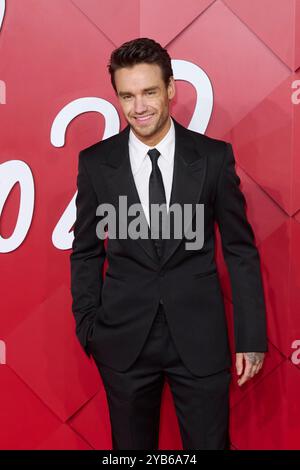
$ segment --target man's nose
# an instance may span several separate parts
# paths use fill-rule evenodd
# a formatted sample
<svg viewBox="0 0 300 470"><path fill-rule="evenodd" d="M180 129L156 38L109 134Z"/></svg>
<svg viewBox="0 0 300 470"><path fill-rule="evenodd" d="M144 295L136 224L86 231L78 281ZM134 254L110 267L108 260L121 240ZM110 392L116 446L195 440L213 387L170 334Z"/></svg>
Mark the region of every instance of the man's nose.
<svg viewBox="0 0 300 470"><path fill-rule="evenodd" d="M143 114L147 109L147 105L144 99L142 98L136 98L134 104L134 112L137 114Z"/></svg>

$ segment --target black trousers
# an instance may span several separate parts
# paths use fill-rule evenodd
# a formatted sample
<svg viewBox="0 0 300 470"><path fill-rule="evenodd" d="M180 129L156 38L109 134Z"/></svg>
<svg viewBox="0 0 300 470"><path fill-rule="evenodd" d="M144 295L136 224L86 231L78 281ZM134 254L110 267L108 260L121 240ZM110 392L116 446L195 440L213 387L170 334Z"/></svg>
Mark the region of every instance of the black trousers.
<svg viewBox="0 0 300 470"><path fill-rule="evenodd" d="M161 398L164 380L168 381L173 397L184 450L225 449L229 448L229 386L231 378L231 369L226 369L212 375L199 377L194 375L185 367L178 354L170 333L163 307L161 304L143 348L137 359L131 367L124 372L118 372L100 363L96 362L106 393L110 416L112 435L113 450L143 450L158 449L159 425Z"/></svg>

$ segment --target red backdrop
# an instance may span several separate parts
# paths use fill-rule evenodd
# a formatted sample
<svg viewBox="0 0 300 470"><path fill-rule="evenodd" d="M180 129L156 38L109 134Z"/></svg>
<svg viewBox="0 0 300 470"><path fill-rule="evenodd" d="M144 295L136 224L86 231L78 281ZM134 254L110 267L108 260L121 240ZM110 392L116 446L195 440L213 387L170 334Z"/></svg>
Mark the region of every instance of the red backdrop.
<svg viewBox="0 0 300 470"><path fill-rule="evenodd" d="M261 258L267 309L269 349L263 369L253 380L238 388L235 374L231 386L231 419L230 426L232 449L299 449L300 413L298 402L300 383L300 211L300 139L299 126L300 6L298 0L186 0L182 1L136 0L25 0L0 1L0 193L0 272L1 278L0 315L0 449L111 449L110 424L105 392L94 362L86 357L76 337L71 307L69 254L73 236L78 151L117 132L126 125L111 86L107 66L111 51L125 41L138 37L151 37L167 47L172 59L177 91L170 113L185 126L214 137L230 141L233 145L242 188L247 200L247 214L254 229ZM160 449L181 449L181 441L170 389L165 386L161 414ZM217 257L225 299L232 345L232 312L230 285L218 238Z"/></svg>

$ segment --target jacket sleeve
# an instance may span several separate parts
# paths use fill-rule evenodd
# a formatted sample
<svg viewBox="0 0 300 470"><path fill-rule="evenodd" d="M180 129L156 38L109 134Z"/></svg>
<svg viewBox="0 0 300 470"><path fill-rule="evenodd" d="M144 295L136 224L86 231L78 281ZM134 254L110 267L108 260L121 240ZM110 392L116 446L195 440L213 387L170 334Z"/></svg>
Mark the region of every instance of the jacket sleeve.
<svg viewBox="0 0 300 470"><path fill-rule="evenodd" d="M229 274L231 283L233 306L235 346L236 352L263 352L268 351L266 331L266 310L260 266L260 257L256 247L254 234L251 226L247 219L245 208L246 204L245 198L239 187L240 179L235 170L235 161L231 144L225 141L225 154L217 185L215 204L215 214L221 237L222 249Z"/></svg>
<svg viewBox="0 0 300 470"><path fill-rule="evenodd" d="M84 163L84 151L80 151L78 161L77 192L75 201L76 209L76 220L74 226L74 239L72 245L72 251L70 256L71 270L71 278L72 310L75 318L76 328L76 334L86 354L90 357L90 352L88 348L88 340L89 336L92 332L94 319L97 311L101 305L101 293L103 282L102 270L106 254L103 240L96 235L96 226L100 218L96 216L97 198Z"/></svg>

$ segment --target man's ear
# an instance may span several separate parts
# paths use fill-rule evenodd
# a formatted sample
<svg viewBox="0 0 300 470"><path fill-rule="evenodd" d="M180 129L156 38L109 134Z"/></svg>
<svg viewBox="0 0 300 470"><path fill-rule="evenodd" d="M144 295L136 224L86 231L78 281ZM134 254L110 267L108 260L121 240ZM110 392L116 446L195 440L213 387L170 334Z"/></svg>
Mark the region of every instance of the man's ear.
<svg viewBox="0 0 300 470"><path fill-rule="evenodd" d="M173 76L172 75L169 79L168 94L169 99L175 98L174 97L176 93L175 81Z"/></svg>

